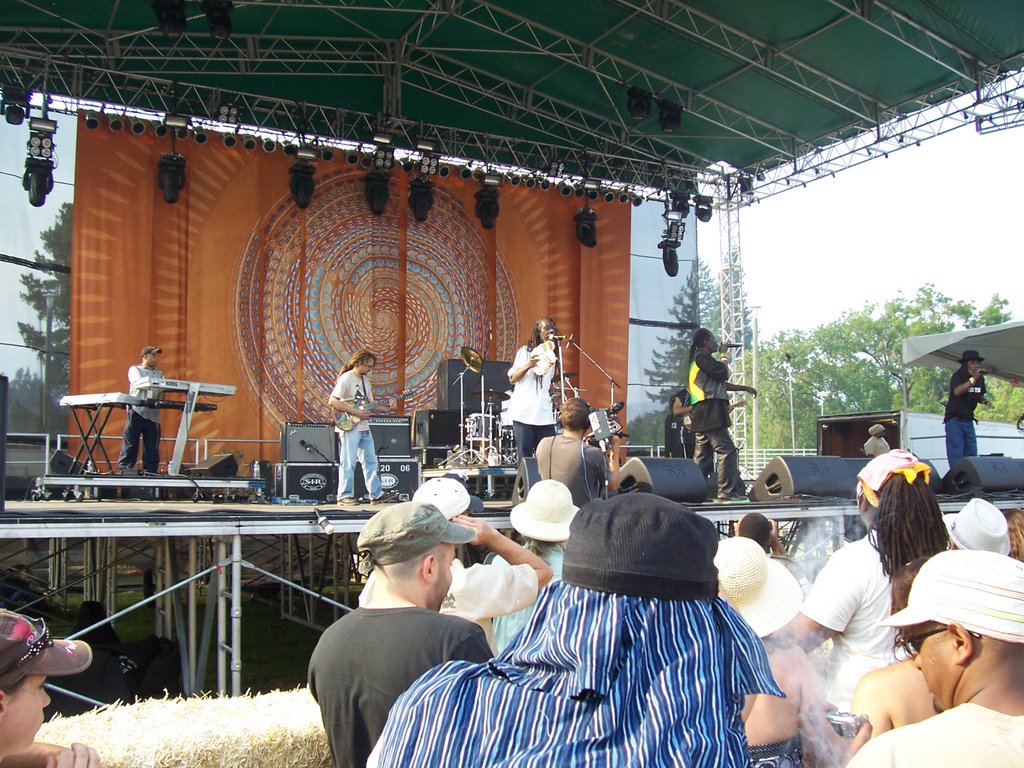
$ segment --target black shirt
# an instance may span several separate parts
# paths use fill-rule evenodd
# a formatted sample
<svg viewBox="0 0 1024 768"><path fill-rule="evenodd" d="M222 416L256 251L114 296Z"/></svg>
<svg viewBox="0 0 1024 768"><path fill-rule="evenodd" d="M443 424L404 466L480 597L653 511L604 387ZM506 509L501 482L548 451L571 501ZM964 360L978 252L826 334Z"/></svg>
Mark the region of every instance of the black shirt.
<svg viewBox="0 0 1024 768"><path fill-rule="evenodd" d="M422 673L449 660L464 660L477 663L489 660L492 655L482 628L472 622L421 608L410 607L387 609L358 609L340 619L324 631L311 657L308 675L309 688L320 707L334 764L338 768L363 768L384 727L390 710L395 701Z"/></svg>
<svg viewBox="0 0 1024 768"><path fill-rule="evenodd" d="M949 387L949 398L945 410L943 422L956 418L974 420L974 412L977 405L984 396L986 392L984 377L978 377L964 395L954 395L954 389L969 380L970 376L962 366L951 377Z"/></svg>

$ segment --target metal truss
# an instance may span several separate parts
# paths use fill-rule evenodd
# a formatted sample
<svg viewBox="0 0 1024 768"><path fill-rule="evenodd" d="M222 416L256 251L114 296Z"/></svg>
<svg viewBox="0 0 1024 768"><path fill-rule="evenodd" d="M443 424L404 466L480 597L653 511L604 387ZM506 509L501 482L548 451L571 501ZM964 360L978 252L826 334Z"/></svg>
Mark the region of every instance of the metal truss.
<svg viewBox="0 0 1024 768"><path fill-rule="evenodd" d="M740 244L740 209L745 201L739 190L737 176L725 177L725 203L719 207L718 213L721 257L719 274L721 323L721 340L726 343L745 344L746 335L745 316L745 295ZM738 408L732 412L732 431L738 447L742 450L747 446L747 408ZM746 382L746 355L741 347L736 353L731 365L733 382Z"/></svg>

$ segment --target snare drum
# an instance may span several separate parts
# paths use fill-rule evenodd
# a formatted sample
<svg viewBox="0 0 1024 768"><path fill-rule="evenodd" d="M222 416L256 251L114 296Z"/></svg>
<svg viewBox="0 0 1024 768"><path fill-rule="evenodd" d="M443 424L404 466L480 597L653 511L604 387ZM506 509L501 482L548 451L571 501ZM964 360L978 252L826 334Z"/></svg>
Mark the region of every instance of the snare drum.
<svg viewBox="0 0 1024 768"><path fill-rule="evenodd" d="M493 439L494 435L494 427L495 417L489 414L474 413L467 416L466 423L466 436L467 440L478 440L489 441Z"/></svg>

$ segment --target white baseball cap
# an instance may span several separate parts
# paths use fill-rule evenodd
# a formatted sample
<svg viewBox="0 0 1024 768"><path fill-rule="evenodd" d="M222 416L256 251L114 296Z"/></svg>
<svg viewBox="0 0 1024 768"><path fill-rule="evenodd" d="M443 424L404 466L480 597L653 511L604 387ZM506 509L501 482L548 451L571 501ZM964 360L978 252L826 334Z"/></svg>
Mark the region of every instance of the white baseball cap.
<svg viewBox="0 0 1024 768"><path fill-rule="evenodd" d="M438 508L446 518L450 519L469 510L472 502L471 497L465 485L455 478L443 477L436 477L425 481L415 492L411 501L431 504Z"/></svg>

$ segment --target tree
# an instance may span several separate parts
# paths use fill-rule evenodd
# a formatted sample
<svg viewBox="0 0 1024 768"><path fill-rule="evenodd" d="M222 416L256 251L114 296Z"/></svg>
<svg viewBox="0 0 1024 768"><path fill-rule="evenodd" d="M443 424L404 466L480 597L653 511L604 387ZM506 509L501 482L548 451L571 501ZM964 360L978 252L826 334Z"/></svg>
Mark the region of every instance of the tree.
<svg viewBox="0 0 1024 768"><path fill-rule="evenodd" d="M35 252L35 259L41 265L62 267L58 270L41 270L42 276L32 273L25 274L20 277L22 288L20 298L32 307L40 321L42 328L23 322L18 323L19 332L25 345L43 351L47 350L46 325L48 296L51 303L52 328L49 341L50 361L48 368L48 390L45 394L46 413L44 419L30 417L20 412L11 414L11 431L31 431L40 428L40 423L49 425L52 431L56 425L66 423L58 403L59 396L67 392L70 363L70 273L72 204L65 202L61 207L51 227L40 234L45 253ZM18 370L12 383L12 389L31 382L18 380L28 378L38 380L26 371Z"/></svg>

